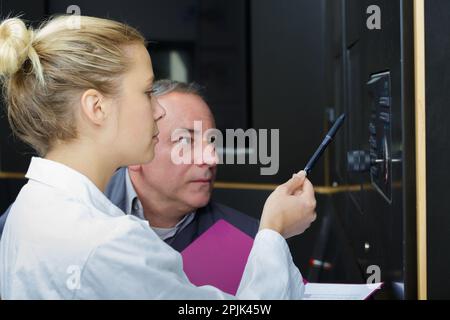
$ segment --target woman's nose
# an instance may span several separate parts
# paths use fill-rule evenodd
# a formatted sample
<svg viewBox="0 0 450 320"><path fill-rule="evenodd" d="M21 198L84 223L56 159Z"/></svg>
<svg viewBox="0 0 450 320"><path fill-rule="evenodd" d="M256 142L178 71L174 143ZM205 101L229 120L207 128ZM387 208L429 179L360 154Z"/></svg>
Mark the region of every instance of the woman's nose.
<svg viewBox="0 0 450 320"><path fill-rule="evenodd" d="M155 99L154 117L155 121L156 121L162 118L166 115L166 110L161 106L156 98Z"/></svg>

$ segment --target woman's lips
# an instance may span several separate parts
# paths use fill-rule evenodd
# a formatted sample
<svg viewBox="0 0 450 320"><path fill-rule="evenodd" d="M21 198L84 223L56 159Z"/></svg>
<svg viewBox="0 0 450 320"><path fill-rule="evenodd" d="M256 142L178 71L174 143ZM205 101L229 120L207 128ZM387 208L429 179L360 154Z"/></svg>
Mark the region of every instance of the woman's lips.
<svg viewBox="0 0 450 320"><path fill-rule="evenodd" d="M158 139L159 132L159 130L157 133L152 136L152 139L156 141L157 142L159 142L159 137Z"/></svg>

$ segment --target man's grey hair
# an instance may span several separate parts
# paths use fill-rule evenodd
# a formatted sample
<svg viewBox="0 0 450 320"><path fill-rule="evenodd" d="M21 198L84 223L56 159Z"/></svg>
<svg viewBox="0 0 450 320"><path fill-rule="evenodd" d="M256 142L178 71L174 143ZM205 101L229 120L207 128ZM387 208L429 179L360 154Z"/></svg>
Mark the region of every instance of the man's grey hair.
<svg viewBox="0 0 450 320"><path fill-rule="evenodd" d="M206 99L203 94L204 88L198 84L194 82L188 83L181 82L173 80L164 79L154 82L152 89L153 93L156 97L160 96L174 92L190 94L196 95L200 97L204 100Z"/></svg>

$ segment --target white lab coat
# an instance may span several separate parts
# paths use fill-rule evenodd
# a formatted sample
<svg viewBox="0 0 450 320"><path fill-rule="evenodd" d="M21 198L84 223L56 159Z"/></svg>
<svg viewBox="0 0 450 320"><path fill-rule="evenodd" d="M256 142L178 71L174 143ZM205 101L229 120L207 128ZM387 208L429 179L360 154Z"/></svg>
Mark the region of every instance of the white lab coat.
<svg viewBox="0 0 450 320"><path fill-rule="evenodd" d="M301 274L294 264L286 242L277 232L262 229L256 236L236 298L210 286L197 287L191 284L183 271L181 255L160 239L145 221L124 213L109 201L99 189L86 177L78 172L59 163L40 158L33 158L26 176L30 180L21 190L11 210L0 243L0 295L2 299L234 299L297 299L302 297L304 287Z"/></svg>

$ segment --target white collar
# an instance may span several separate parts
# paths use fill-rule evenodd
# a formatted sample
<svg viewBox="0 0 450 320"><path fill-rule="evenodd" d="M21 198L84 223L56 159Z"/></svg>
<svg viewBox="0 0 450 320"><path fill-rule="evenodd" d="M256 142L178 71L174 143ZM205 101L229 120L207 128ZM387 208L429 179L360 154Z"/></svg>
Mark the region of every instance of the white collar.
<svg viewBox="0 0 450 320"><path fill-rule="evenodd" d="M32 157L30 165L26 174L26 178L45 184L58 189L76 199L80 200L89 206L93 206L101 212L114 216L123 216L123 212L110 201L97 187L91 180L79 172L63 164L47 159L36 157Z"/></svg>

